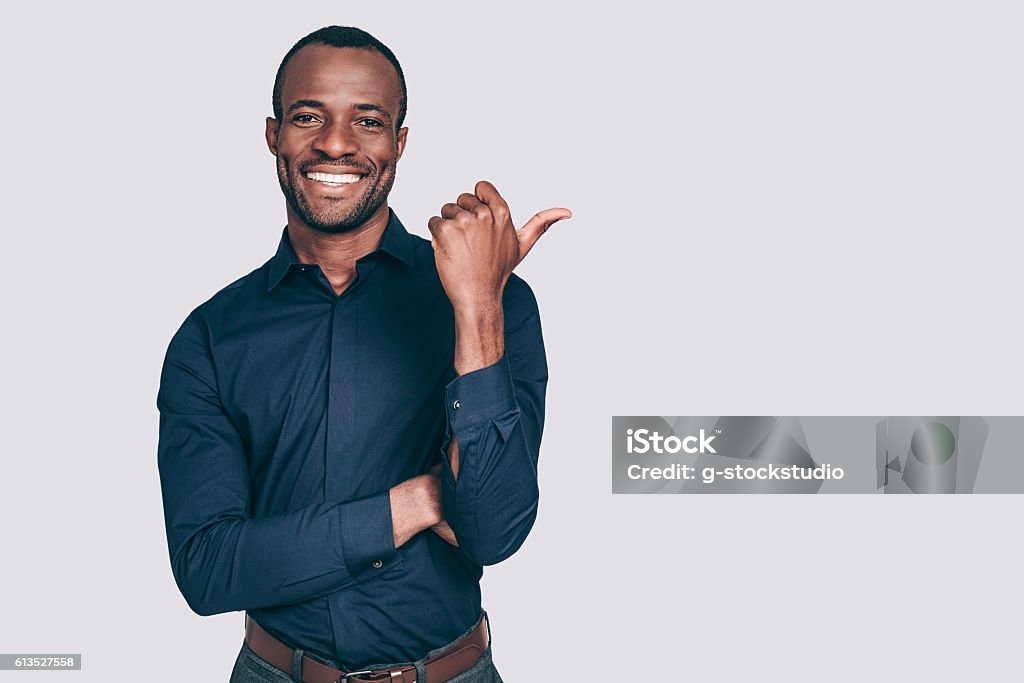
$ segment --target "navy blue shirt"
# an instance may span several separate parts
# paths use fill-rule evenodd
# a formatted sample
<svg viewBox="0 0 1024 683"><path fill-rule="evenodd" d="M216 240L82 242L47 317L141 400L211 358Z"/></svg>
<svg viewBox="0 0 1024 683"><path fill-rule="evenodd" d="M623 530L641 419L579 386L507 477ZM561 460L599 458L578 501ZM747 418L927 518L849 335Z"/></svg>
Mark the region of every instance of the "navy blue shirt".
<svg viewBox="0 0 1024 683"><path fill-rule="evenodd" d="M518 549L534 523L537 505L537 468L547 371L536 300L526 283L513 274L504 291L505 357L495 364L458 377L454 370L454 321L452 307L439 281L430 242L409 234L392 212L379 249L357 261L357 280L338 297L318 265L300 263L285 232L275 256L263 266L222 290L190 315L171 341L163 368L158 400L160 415L159 463L168 543L174 577L190 608L203 615L242 610L283 641L355 669L373 663L413 661L460 636L479 618L481 566L502 561ZM395 549L388 488L424 472L441 461L443 511L461 546L454 547L428 529ZM456 482L444 454L453 435L459 443L460 469Z"/></svg>

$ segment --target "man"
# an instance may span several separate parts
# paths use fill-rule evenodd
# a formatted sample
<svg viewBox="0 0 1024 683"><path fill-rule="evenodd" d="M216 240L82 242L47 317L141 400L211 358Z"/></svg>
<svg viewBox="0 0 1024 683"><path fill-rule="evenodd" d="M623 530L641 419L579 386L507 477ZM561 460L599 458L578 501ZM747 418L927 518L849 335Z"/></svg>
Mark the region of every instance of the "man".
<svg viewBox="0 0 1024 683"><path fill-rule="evenodd" d="M537 309L532 292L512 271L551 224L572 214L566 209L543 210L517 231L504 201L493 186L484 181L430 218L431 243L408 233L386 203L407 138L405 78L394 54L371 35L354 28L326 27L303 38L285 56L277 75L266 137L286 200L287 225L274 258L223 290L191 314L170 343L161 378L159 463L173 576L191 608L199 614L246 610L246 636L231 681L420 680L498 681L478 589L483 566L501 561L517 550L533 525L537 500L536 474L547 373Z"/></svg>

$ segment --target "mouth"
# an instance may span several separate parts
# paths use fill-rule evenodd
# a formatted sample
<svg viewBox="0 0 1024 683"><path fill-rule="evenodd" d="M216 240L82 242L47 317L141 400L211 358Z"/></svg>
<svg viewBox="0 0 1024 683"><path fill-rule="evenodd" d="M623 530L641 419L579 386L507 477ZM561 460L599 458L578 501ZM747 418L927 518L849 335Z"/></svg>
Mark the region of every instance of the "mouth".
<svg viewBox="0 0 1024 683"><path fill-rule="evenodd" d="M353 184L363 179L366 175L357 173L341 173L341 174L316 171L305 171L302 176L314 181L330 187L340 187Z"/></svg>

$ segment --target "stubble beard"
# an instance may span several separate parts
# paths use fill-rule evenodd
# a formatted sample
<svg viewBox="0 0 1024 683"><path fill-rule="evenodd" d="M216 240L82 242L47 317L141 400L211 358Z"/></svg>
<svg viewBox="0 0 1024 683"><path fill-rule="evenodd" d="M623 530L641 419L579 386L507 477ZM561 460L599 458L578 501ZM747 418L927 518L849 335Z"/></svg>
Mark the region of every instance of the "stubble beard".
<svg viewBox="0 0 1024 683"><path fill-rule="evenodd" d="M289 205L302 221L312 229L328 234L339 234L352 231L362 226L384 204L394 183L395 167L393 163L386 163L379 170L366 166L357 167L367 175L361 182L367 184L367 188L348 210L343 206L352 199L322 199L321 208L315 208L300 187L303 180L302 172L303 168L324 163L319 161L301 163L293 168L287 161L279 156L277 165L280 187ZM356 167L349 163L345 168L350 169Z"/></svg>

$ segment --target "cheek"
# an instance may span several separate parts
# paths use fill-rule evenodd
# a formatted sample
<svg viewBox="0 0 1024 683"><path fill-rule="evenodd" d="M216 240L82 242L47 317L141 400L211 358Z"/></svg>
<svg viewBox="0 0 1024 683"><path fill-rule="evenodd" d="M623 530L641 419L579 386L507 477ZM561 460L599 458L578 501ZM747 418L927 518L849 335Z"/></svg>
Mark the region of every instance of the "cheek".
<svg viewBox="0 0 1024 683"><path fill-rule="evenodd" d="M286 156L279 151L276 161L276 166L279 176L286 178L289 174L290 170L290 165Z"/></svg>
<svg viewBox="0 0 1024 683"><path fill-rule="evenodd" d="M288 146L279 145L277 157L277 166L280 172L292 173L296 171L297 161L300 158L296 150Z"/></svg>
<svg viewBox="0 0 1024 683"><path fill-rule="evenodd" d="M389 164L393 163L397 156L397 147L394 138L388 138L386 139L376 140L371 144L367 144L363 148L368 156L381 164Z"/></svg>
<svg viewBox="0 0 1024 683"><path fill-rule="evenodd" d="M286 132L282 131L278 138L278 158L284 158L290 165L294 159L298 158L304 149L308 147L301 135L296 135L295 131L290 131Z"/></svg>

